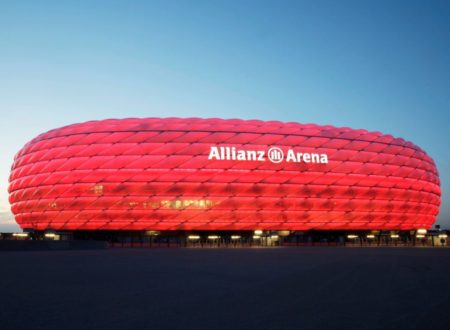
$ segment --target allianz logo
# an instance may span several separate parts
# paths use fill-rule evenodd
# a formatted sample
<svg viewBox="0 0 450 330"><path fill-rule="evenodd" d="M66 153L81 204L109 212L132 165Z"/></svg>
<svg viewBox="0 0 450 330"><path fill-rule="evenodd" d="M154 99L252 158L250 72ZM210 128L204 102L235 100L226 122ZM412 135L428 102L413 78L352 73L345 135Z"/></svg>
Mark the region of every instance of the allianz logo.
<svg viewBox="0 0 450 330"><path fill-rule="evenodd" d="M268 160L273 163L289 162L296 163L309 163L328 164L328 155L324 153L319 153L297 152L292 149L288 149L285 153L281 148L273 146L267 150L244 150L233 147L211 146L210 149L208 159L211 160L224 160L247 161L257 161L264 162Z"/></svg>

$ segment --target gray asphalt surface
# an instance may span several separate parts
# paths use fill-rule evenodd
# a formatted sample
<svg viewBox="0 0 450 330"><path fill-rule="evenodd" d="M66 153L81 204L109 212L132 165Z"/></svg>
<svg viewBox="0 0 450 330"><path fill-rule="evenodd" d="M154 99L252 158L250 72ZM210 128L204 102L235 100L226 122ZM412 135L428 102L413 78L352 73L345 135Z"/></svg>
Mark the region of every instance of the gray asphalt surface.
<svg viewBox="0 0 450 330"><path fill-rule="evenodd" d="M450 329L449 303L450 299L450 249L412 248L315 248L198 249L120 249L77 251L0 252L0 329L274 329Z"/></svg>

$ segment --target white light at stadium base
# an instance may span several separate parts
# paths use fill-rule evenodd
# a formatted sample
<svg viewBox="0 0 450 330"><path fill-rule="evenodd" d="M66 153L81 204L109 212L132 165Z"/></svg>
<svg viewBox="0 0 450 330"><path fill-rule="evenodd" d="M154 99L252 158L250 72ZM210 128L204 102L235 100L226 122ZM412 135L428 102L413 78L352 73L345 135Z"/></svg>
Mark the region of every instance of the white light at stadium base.
<svg viewBox="0 0 450 330"><path fill-rule="evenodd" d="M18 237L28 237L28 233L13 233L13 236Z"/></svg>

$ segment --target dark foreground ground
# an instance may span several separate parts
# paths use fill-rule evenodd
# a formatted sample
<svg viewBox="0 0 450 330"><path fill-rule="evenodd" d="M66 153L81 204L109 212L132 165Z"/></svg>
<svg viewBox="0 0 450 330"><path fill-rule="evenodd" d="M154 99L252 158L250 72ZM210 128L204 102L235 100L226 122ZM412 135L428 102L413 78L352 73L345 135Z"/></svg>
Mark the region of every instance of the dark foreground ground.
<svg viewBox="0 0 450 330"><path fill-rule="evenodd" d="M316 248L195 249L120 249L77 251L0 252L0 329L275 329L450 329L450 249L410 248Z"/></svg>

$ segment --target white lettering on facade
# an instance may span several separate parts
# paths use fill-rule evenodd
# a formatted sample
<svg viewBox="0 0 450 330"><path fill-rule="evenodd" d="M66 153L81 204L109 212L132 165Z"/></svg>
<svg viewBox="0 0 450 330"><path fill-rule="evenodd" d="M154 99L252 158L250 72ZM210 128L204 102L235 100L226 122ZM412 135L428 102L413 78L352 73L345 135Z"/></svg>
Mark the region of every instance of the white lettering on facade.
<svg viewBox="0 0 450 330"><path fill-rule="evenodd" d="M326 154L312 153L302 153L298 152L296 153L291 149L287 151L286 162L293 162L300 163L302 162L307 163L311 163L328 164L328 155Z"/></svg>
<svg viewBox="0 0 450 330"><path fill-rule="evenodd" d="M282 161L296 163L328 164L328 155L323 153L318 153L296 152L291 149L287 150L286 157L284 157L284 153L282 149L278 147L270 147L267 152L267 159L273 163L281 163ZM262 150L239 150L234 147L223 147L211 146L208 158L210 160L221 160L253 161L266 162L266 151Z"/></svg>

